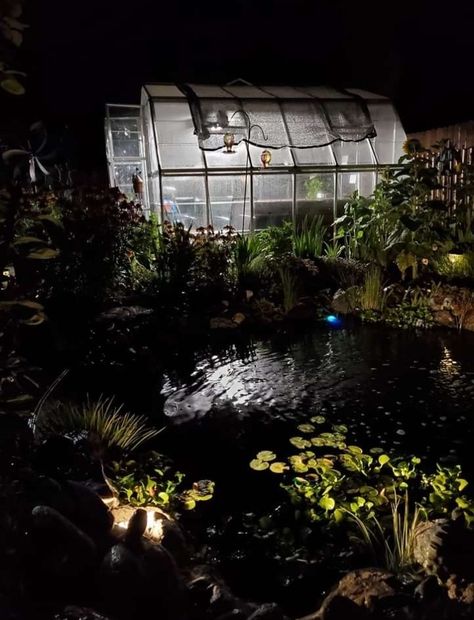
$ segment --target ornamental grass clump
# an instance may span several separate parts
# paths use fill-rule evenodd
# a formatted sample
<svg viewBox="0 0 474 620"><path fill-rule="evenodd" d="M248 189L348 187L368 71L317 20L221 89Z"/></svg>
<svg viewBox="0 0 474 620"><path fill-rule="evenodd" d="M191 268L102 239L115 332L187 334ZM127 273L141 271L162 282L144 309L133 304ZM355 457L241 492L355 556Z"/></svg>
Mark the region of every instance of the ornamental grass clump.
<svg viewBox="0 0 474 620"><path fill-rule="evenodd" d="M95 401L88 398L81 404L59 402L48 404L43 403L36 416L35 425L35 430L38 435L43 437L52 436L66 436L76 439L85 439L90 447L92 456L101 459L108 450L115 448L128 452L135 450L148 441L156 437L161 430L148 428L146 418L123 411L123 405L116 405L113 398L100 398Z"/></svg>

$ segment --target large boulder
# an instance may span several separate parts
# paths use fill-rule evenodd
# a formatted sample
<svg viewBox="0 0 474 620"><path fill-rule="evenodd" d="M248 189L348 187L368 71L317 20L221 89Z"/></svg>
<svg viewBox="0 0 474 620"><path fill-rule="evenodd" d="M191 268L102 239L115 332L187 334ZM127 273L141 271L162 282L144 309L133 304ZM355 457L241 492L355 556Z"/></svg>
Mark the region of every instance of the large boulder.
<svg viewBox="0 0 474 620"><path fill-rule="evenodd" d="M142 536L146 528L147 518L146 511L138 509L131 519L123 541L111 547L102 562L100 579L102 596L108 609L119 618L126 620L140 619L152 611L161 620L182 620L186 617L185 610L187 605L185 588L175 562L167 550L159 544L144 540Z"/></svg>
<svg viewBox="0 0 474 620"><path fill-rule="evenodd" d="M31 532L35 550L34 559L37 569L41 574L56 577L60 579L77 577L88 573L97 563L97 552L96 547L92 539L58 511L48 506L36 506L32 512L32 525Z"/></svg>
<svg viewBox="0 0 474 620"><path fill-rule="evenodd" d="M349 289L345 290L340 289L335 293L331 303L331 307L333 311L337 314L341 314L343 315L348 314L354 311L355 307L354 303L356 294L358 287L350 287Z"/></svg>
<svg viewBox="0 0 474 620"><path fill-rule="evenodd" d="M344 576L333 591L326 597L319 611L312 615L307 616L305 620L343 620L347 619L356 620L361 619L382 620L386 618L395 618L399 619L410 618L409 609L414 605L414 601L403 593L403 587L399 580L391 573L385 570L376 568L367 568L353 571Z"/></svg>
<svg viewBox="0 0 474 620"><path fill-rule="evenodd" d="M469 582L474 582L474 532L465 525L464 517L453 519L438 519L421 523L417 528L414 543L414 556L416 560L428 573L433 574L443 581L453 576Z"/></svg>

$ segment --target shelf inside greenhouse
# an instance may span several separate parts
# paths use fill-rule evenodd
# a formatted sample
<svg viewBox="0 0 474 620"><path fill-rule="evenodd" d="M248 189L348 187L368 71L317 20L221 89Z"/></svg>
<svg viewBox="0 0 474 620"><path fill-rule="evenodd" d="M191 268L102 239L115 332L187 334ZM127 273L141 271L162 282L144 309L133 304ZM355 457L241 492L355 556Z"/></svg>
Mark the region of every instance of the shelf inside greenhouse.
<svg viewBox="0 0 474 620"><path fill-rule="evenodd" d="M341 213L347 198L353 194L371 195L382 169L398 164L406 136L392 102L385 97L357 89L339 90L327 87L258 87L241 83L227 86L154 84L142 87L141 106L107 105L106 128L107 153L110 182L131 198L142 200L147 213L156 213L161 220L178 221L194 228L211 225L218 230L228 225L240 231L257 230L289 220L298 221L320 215L329 223Z"/></svg>

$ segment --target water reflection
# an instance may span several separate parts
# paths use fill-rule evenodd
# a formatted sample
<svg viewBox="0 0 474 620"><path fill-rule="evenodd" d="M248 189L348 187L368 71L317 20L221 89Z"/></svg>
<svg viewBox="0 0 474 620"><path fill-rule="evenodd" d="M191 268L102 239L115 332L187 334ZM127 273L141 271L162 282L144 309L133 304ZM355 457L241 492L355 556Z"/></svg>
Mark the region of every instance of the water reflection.
<svg viewBox="0 0 474 620"><path fill-rule="evenodd" d="M190 373L178 377L169 373L164 383L165 413L175 424L219 416L221 409L236 420L251 419L254 430L256 422L272 426L276 437L276 423L291 424L322 412L331 422L348 424L356 440L374 445L398 447L415 452L447 457L460 456L473 439L474 422L471 407L474 385L474 360L470 354L474 340L474 335L439 332L416 333L365 327L352 329L317 329L302 336L278 335L267 341L253 341L244 346L228 347L221 353L203 354L197 357Z"/></svg>

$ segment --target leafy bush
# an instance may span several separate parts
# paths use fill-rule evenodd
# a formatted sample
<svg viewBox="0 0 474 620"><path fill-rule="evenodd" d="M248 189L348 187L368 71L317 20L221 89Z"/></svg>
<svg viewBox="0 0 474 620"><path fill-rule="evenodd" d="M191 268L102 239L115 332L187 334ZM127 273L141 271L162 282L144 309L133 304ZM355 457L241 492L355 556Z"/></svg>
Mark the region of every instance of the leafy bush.
<svg viewBox="0 0 474 620"><path fill-rule="evenodd" d="M439 274L448 278L474 278L474 252L470 251L462 254L455 254L451 253L443 255L436 260L434 264L436 270Z"/></svg>
<svg viewBox="0 0 474 620"><path fill-rule="evenodd" d="M119 499L134 506L156 506L173 513L180 510L191 510L195 508L197 503L210 500L214 492L214 483L206 480L193 483L192 487L187 489L182 485L186 475L173 469L171 461L164 456L156 452L149 452L137 460L128 460L116 461L111 464L109 476L112 485L118 494Z"/></svg>
<svg viewBox="0 0 474 620"><path fill-rule="evenodd" d="M384 317L385 320L390 326L400 328L430 328L434 323L434 318L429 303L429 294L418 288L413 289L407 289L401 302L393 307L387 308Z"/></svg>
<svg viewBox="0 0 474 620"><path fill-rule="evenodd" d="M106 299L110 294L128 290L133 287L133 270L134 246L140 233L147 225L140 206L132 202L128 202L124 196L115 190L98 191L90 190L74 192L70 198L63 196L58 198L56 208L59 213L64 230L65 238L60 248L61 253L50 279L52 292L67 293L96 300Z"/></svg>

